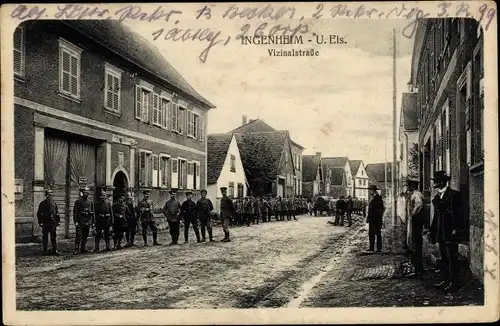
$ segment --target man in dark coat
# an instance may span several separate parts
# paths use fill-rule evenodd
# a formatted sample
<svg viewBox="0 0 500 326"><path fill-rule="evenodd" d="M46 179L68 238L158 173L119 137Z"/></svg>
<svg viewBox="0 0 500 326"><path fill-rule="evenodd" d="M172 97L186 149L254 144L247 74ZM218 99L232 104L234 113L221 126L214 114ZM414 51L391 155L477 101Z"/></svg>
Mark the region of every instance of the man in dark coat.
<svg viewBox="0 0 500 326"><path fill-rule="evenodd" d="M143 235L144 246L148 246L147 239L147 230L150 229L152 233L153 239L153 245L156 246L160 245L157 240L157 235L158 229L156 223L154 219L154 206L153 202L149 197L149 190L143 190L143 200L138 203L137 210L141 221L142 237Z"/></svg>
<svg viewBox="0 0 500 326"><path fill-rule="evenodd" d="M369 247L368 251L374 251L375 237L377 238L377 252L382 252L382 244L381 231L383 220L383 216L385 209L383 200L381 196L377 193L378 187L375 185L370 185L368 189L372 198L369 203L368 212L367 223L369 223Z"/></svg>
<svg viewBox="0 0 500 326"><path fill-rule="evenodd" d="M172 239L171 243L168 245L174 245L178 244L179 233L180 225L180 220L179 218L181 205L179 201L175 197L175 191L171 190L170 193L171 198L165 203L163 210L163 214L166 216L169 227L169 231Z"/></svg>
<svg viewBox="0 0 500 326"><path fill-rule="evenodd" d="M50 233L50 237L52 248L52 254L59 255L59 252L57 251L56 230L59 224L60 220L57 203L52 199L53 191L49 189L45 191L46 199L41 202L38 209L37 214L38 223L42 229L42 233L43 253L47 255L48 245L48 238Z"/></svg>
<svg viewBox="0 0 500 326"><path fill-rule="evenodd" d="M95 253L99 252L99 248L101 237L104 236L105 246L105 251L110 251L110 236L109 232L111 227L113 223L112 204L108 201L106 191L102 188L99 199L95 201L95 244L94 251Z"/></svg>
<svg viewBox="0 0 500 326"><path fill-rule="evenodd" d="M235 213L235 210L233 202L231 198L227 196L227 187L222 187L220 188L222 196L220 203L220 218L222 223L222 227L225 235L224 239L220 240L223 242L230 242L229 225L229 221ZM252 201L250 205L253 205Z"/></svg>
<svg viewBox="0 0 500 326"><path fill-rule="evenodd" d="M207 198L207 192L204 188L201 192L201 198L196 203L196 213L198 218L200 222L201 236L202 237L201 242L206 242L206 230L208 231L209 239L210 243L214 241L213 239L211 221L211 213L214 208L211 200Z"/></svg>
<svg viewBox="0 0 500 326"><path fill-rule="evenodd" d="M423 238L423 233L424 227L428 227L426 218L423 207L424 203L424 198L422 194L418 189L419 180L408 179L407 183L409 196L408 203L408 220L410 231L411 241L413 249L411 256L412 263L415 269L415 277L421 277L424 271L422 254Z"/></svg>
<svg viewBox="0 0 500 326"><path fill-rule="evenodd" d="M352 214L354 207L354 203L351 196L348 196L348 198L345 204L345 210L348 224L348 228L352 226Z"/></svg>
<svg viewBox="0 0 500 326"><path fill-rule="evenodd" d="M336 212L334 225L340 225L342 220L342 225L343 227L344 213L344 197L342 196L337 200L336 205Z"/></svg>
<svg viewBox="0 0 500 326"><path fill-rule="evenodd" d="M134 204L134 199L132 193L128 192L127 195L127 200L126 204L127 206L126 215L127 231L125 235L127 242L126 248L127 247L135 246L134 242L137 231L138 225L137 218L138 218L135 205Z"/></svg>
<svg viewBox="0 0 500 326"><path fill-rule="evenodd" d="M94 223L95 215L93 202L88 198L90 191L89 187L85 187L80 189L80 193L81 197L75 201L73 212L73 217L74 223L76 230L75 243L74 254L83 253L87 253L86 244L88 238L91 225Z"/></svg>
<svg viewBox="0 0 500 326"><path fill-rule="evenodd" d="M443 264L442 271L442 281L434 285L437 287L444 287L445 291L457 290L458 284L459 265L458 258L458 243L466 239L467 235L466 225L464 217L462 213L461 193L448 187L448 182L450 178L445 171L437 171L432 179L434 182L434 187L438 192L433 199L434 213L430 229L430 239L432 244L438 243Z"/></svg>
<svg viewBox="0 0 500 326"><path fill-rule="evenodd" d="M192 194L189 190L186 194L187 199L182 203L181 208L181 214L184 220L184 235L185 243L188 243L189 232L189 228L190 224L192 225L195 233L196 238L198 243L200 243L200 237L197 220L196 211L196 203L192 199Z"/></svg>

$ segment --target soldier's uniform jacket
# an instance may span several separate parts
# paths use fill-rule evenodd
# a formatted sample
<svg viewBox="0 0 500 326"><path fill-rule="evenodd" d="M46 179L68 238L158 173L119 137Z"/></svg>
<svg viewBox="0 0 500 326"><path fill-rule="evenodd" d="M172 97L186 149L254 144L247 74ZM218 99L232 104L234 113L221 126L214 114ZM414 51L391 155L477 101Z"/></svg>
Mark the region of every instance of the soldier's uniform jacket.
<svg viewBox="0 0 500 326"><path fill-rule="evenodd" d="M383 220L383 214L385 209L382 197L378 194L378 193L374 195L369 204L368 211L367 222L372 223L376 223L381 225Z"/></svg>
<svg viewBox="0 0 500 326"><path fill-rule="evenodd" d="M117 202L113 204L113 211L114 219L117 220L126 220L127 211L128 209L127 204L118 202Z"/></svg>
<svg viewBox="0 0 500 326"><path fill-rule="evenodd" d="M95 214L96 221L109 220L107 221L111 222L113 217L112 214L112 207L111 203L107 200L98 199L94 204Z"/></svg>
<svg viewBox="0 0 500 326"><path fill-rule="evenodd" d="M268 203L269 209L273 212L275 211L276 201L276 199L272 198L268 201Z"/></svg>
<svg viewBox="0 0 500 326"><path fill-rule="evenodd" d="M263 214L268 214L268 212L270 209L270 207L269 200L264 199L263 201L262 199L261 205L262 209L261 209Z"/></svg>
<svg viewBox="0 0 500 326"><path fill-rule="evenodd" d="M223 196L221 199L220 204L220 216L222 220L231 218L235 214L235 210L233 202L231 198L227 196Z"/></svg>
<svg viewBox="0 0 500 326"><path fill-rule="evenodd" d="M148 221L152 221L153 219L154 206L152 200L148 199L147 200L143 199L139 203L137 207L137 212L141 221L143 222Z"/></svg>
<svg viewBox="0 0 500 326"><path fill-rule="evenodd" d="M168 221L171 222L175 222L179 220L179 215L181 207L181 206L180 202L176 199L170 198L165 204L163 209Z"/></svg>
<svg viewBox="0 0 500 326"><path fill-rule="evenodd" d="M242 203L240 199L238 199L234 201L235 211L237 214L241 214L242 212Z"/></svg>
<svg viewBox="0 0 500 326"><path fill-rule="evenodd" d="M196 203L193 201L188 199L184 201L181 206L181 215L182 215L184 219L192 219L196 218Z"/></svg>
<svg viewBox="0 0 500 326"><path fill-rule="evenodd" d="M74 207L73 218L75 224L90 225L94 218L94 213L93 204L91 200L87 199L81 197L75 201Z"/></svg>
<svg viewBox="0 0 500 326"><path fill-rule="evenodd" d="M254 214L255 212L254 202L253 198L249 197L246 202L245 207L245 213L250 214Z"/></svg>
<svg viewBox="0 0 500 326"><path fill-rule="evenodd" d="M262 208L261 201L256 199L254 201L254 213L257 214L261 214L262 212Z"/></svg>
<svg viewBox="0 0 500 326"><path fill-rule="evenodd" d="M37 215L38 223L41 224L46 223L50 223L54 222L54 223L58 224L60 220L60 217L58 211L58 207L55 201L46 199L39 204L38 212L37 210Z"/></svg>
<svg viewBox="0 0 500 326"><path fill-rule="evenodd" d="M282 210L283 202L283 200L278 200L280 199L276 200L275 205L275 210L279 212Z"/></svg>
<svg viewBox="0 0 500 326"><path fill-rule="evenodd" d="M281 210L284 211L288 210L288 202L287 202L288 200L287 199L283 199L281 202Z"/></svg>
<svg viewBox="0 0 500 326"><path fill-rule="evenodd" d="M135 206L133 202L128 202L126 203L127 209L125 215L127 221L134 220L138 219L137 218L136 210Z"/></svg>
<svg viewBox="0 0 500 326"><path fill-rule="evenodd" d="M214 208L212 203L210 199L206 198L200 198L196 203L196 212L199 219L206 219L210 218L210 214L213 210Z"/></svg>

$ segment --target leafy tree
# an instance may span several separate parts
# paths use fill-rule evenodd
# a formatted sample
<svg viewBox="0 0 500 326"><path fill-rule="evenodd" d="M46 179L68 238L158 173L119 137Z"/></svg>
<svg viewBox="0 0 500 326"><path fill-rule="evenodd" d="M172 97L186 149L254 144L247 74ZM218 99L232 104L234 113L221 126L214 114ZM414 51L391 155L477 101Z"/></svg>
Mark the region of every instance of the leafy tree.
<svg viewBox="0 0 500 326"><path fill-rule="evenodd" d="M419 154L418 143L413 143L409 151L408 156L408 177L413 178L418 178L419 176Z"/></svg>

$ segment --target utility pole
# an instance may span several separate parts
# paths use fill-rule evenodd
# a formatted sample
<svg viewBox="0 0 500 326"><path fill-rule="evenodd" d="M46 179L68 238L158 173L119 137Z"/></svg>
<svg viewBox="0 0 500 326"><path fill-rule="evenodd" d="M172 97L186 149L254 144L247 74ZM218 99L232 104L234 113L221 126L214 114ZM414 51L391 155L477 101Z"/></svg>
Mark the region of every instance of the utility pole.
<svg viewBox="0 0 500 326"><path fill-rule="evenodd" d="M396 142L397 136L397 109L396 96L397 92L396 75L396 31L397 30L393 29L393 154L392 173L391 177L392 181L393 213L393 232L394 240L396 240L396 235L397 211L397 191L396 186L397 152L397 146ZM393 240L393 244L396 242Z"/></svg>

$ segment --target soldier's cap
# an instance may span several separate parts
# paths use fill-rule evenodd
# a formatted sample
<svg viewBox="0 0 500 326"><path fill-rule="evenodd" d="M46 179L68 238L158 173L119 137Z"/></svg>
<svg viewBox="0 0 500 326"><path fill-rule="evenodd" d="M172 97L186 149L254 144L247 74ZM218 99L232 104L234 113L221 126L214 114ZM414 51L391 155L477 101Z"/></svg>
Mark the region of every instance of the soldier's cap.
<svg viewBox="0 0 500 326"><path fill-rule="evenodd" d="M222 191L227 190L227 187L221 187L220 190Z"/></svg>
<svg viewBox="0 0 500 326"><path fill-rule="evenodd" d="M88 192L91 190L89 188L85 186L86 187L82 187L81 186L80 191L84 192Z"/></svg>
<svg viewBox="0 0 500 326"><path fill-rule="evenodd" d="M372 184L373 185L371 185L367 188L370 190L378 190L379 189L377 185Z"/></svg>
<svg viewBox="0 0 500 326"><path fill-rule="evenodd" d="M202 189L200 193L207 193L207 190L203 189Z"/></svg>
<svg viewBox="0 0 500 326"><path fill-rule="evenodd" d="M144 190L143 193L145 195L149 195L150 193L150 191L148 190Z"/></svg>
<svg viewBox="0 0 500 326"><path fill-rule="evenodd" d="M190 191L188 191L185 193L187 197L187 195L192 195L192 192Z"/></svg>
<svg viewBox="0 0 500 326"><path fill-rule="evenodd" d="M51 189L46 189L45 191L45 195L52 194L53 194L53 190Z"/></svg>
<svg viewBox="0 0 500 326"><path fill-rule="evenodd" d="M438 181L448 181L452 178L449 177L445 171L436 171L433 178L431 178L431 180Z"/></svg>
<svg viewBox="0 0 500 326"><path fill-rule="evenodd" d="M176 193L176 191L174 190L170 190L169 193L171 195L175 195Z"/></svg>

